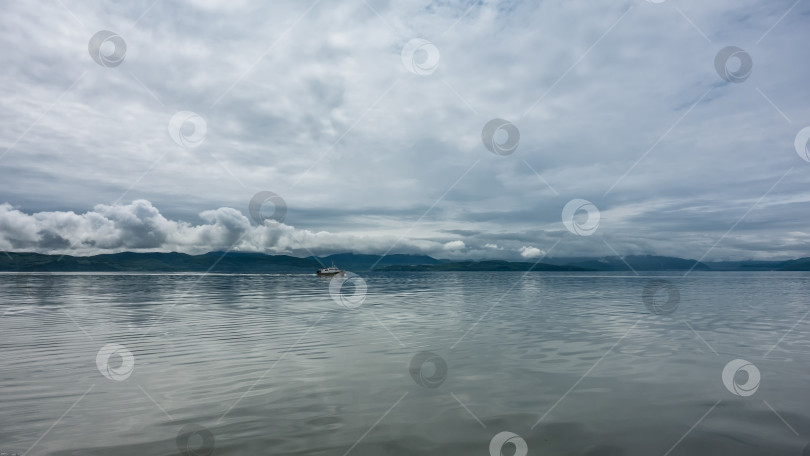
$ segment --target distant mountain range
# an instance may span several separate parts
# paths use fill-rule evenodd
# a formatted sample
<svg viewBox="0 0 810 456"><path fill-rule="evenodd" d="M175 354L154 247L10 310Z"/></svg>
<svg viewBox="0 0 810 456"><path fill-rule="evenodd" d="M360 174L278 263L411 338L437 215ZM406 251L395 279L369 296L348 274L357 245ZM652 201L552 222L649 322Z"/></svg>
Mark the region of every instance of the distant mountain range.
<svg viewBox="0 0 810 456"><path fill-rule="evenodd" d="M208 271L220 273L267 273L312 272L320 266L316 261L310 258L299 258L283 255L272 256L255 253L245 253L231 252L226 255L222 252L212 252L200 255L191 255L180 253L136 253L128 252L81 257L8 252L0 255L0 271L51 272L203 272Z"/></svg>
<svg viewBox="0 0 810 456"><path fill-rule="evenodd" d="M209 271L219 273L313 273L324 265L329 265L333 262L343 269L351 271L368 271L373 265L377 270L389 266L418 264L423 265L438 264L443 262L428 256L395 254L383 257L377 255L338 254L320 258L312 257L302 258L285 255L269 255L258 253L228 252L211 252L200 255L191 255L180 253L139 253L127 252L83 257L29 253L0 252L0 271L37 272L204 272Z"/></svg>
<svg viewBox="0 0 810 456"><path fill-rule="evenodd" d="M512 262L497 260L471 261L455 261L436 259L430 256L397 254L384 256L344 253L321 257L300 258L284 255L267 255L259 253L223 252L212 252L200 255L191 255L180 253L137 253L129 252L82 257L31 253L0 252L0 271L7 272L202 272L209 271L219 273L312 273L323 265L334 264L343 269L360 273L372 270L385 271L640 271L683 271L692 269L703 271L810 271L810 258L781 261L698 262L694 260L660 256L639 256L588 258L547 258L536 264L532 262Z"/></svg>

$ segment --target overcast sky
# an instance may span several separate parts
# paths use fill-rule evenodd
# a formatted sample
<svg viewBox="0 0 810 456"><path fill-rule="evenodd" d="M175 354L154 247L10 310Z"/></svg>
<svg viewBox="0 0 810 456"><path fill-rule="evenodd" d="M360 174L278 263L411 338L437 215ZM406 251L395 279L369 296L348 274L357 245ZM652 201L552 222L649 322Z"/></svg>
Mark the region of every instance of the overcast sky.
<svg viewBox="0 0 810 456"><path fill-rule="evenodd" d="M810 256L810 165L806 148L796 148L797 134L810 124L810 2L790 0L684 0L392 1L380 0L255 2L240 0L91 2L51 0L7 3L0 19L0 250L80 254L128 250L203 252L229 249L301 255L337 253L424 253L443 258L527 258L651 253L709 260ZM269 201L258 216L250 217L249 202L258 192L274 192L287 206L284 214Z"/></svg>

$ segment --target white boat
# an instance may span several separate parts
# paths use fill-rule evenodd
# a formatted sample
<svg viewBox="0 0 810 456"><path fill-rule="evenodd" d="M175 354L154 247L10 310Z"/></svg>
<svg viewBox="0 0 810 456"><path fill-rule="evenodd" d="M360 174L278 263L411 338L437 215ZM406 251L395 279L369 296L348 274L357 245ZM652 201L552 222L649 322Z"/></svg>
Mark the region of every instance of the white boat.
<svg viewBox="0 0 810 456"><path fill-rule="evenodd" d="M333 261L332 266L323 268L317 270L316 274L320 276L330 276L341 275L345 274L345 270L340 269L335 266Z"/></svg>

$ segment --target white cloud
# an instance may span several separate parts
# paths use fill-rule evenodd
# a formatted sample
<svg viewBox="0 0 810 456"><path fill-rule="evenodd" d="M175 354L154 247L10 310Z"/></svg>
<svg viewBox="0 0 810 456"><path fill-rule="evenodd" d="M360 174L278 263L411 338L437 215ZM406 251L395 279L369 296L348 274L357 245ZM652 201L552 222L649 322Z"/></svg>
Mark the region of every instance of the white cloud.
<svg viewBox="0 0 810 456"><path fill-rule="evenodd" d="M227 250L291 254L300 256L340 252L379 253L394 245L398 239L392 235L359 236L301 229L286 224L257 226L251 224L248 218L236 209L226 207L204 211L199 214L204 223L198 225L166 219L148 200L138 200L126 205L97 205L94 210L81 214L70 212L45 212L26 214L6 204L0 204L0 250L19 251L35 251L45 253L68 253L82 255L127 251L175 251L195 254ZM397 250L418 253L442 252L450 246L451 250L464 247L463 241L456 241L445 244L429 241L399 240Z"/></svg>
<svg viewBox="0 0 810 456"><path fill-rule="evenodd" d="M503 247L498 246L497 244L488 243L484 245L484 248L498 250L503 250Z"/></svg>
<svg viewBox="0 0 810 456"><path fill-rule="evenodd" d="M446 250L450 251L464 249L466 246L464 242L459 240L456 240L445 243L443 247Z"/></svg>
<svg viewBox="0 0 810 456"><path fill-rule="evenodd" d="M536 258L541 256L546 253L536 247L528 246L522 246L519 250L521 257L528 258Z"/></svg>

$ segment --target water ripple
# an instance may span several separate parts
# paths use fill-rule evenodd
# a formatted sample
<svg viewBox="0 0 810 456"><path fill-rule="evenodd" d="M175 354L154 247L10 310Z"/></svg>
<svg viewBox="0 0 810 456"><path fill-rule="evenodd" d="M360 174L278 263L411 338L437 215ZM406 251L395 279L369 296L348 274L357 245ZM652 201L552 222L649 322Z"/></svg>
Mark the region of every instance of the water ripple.
<svg viewBox="0 0 810 456"><path fill-rule="evenodd" d="M177 455L176 436L186 424L205 426L215 438L216 454L277 454L351 455L486 454L491 437L504 429L524 437L531 454L566 455L665 454L704 413L711 412L671 454L800 454L806 442L795 435L810 432L807 398L810 322L799 322L810 302L810 278L800 273L694 273L687 278L659 275L679 288L680 304L672 315L655 315L645 307L641 294L650 278L602 274L518 273L367 273L368 294L360 309L343 309L329 295L329 281L309 275L93 274L0 274L0 391L5 412L0 420L0 450L28 448L44 435L30 454ZM752 397L738 397L724 387L720 372L731 359L744 358L757 366L763 380ZM437 389L417 385L409 369L415 354L430 350L447 364L446 377ZM121 345L103 366L109 379L98 369L98 351L107 344ZM130 353L134 363L131 372L118 379ZM426 364L421 376L435 375L435 365Z"/></svg>

